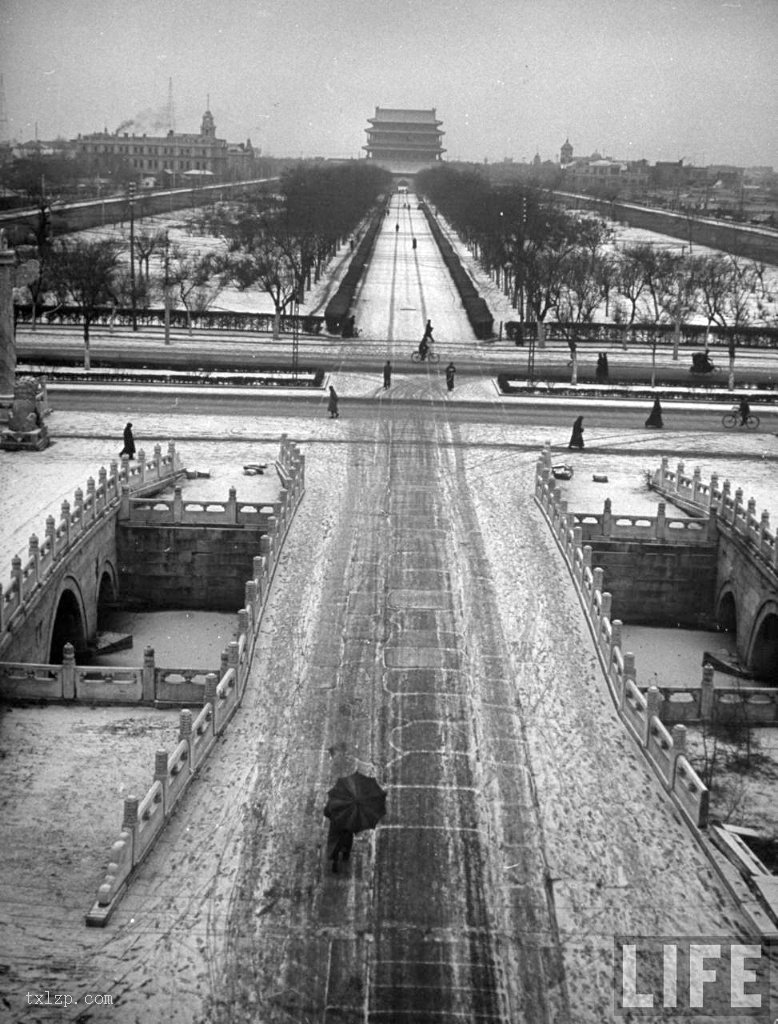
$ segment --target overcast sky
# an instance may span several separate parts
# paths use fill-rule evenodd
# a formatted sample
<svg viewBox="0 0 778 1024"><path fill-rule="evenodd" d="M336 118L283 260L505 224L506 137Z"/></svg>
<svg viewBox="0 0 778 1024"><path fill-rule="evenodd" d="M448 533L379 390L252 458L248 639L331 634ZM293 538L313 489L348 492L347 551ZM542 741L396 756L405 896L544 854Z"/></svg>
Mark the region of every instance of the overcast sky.
<svg viewBox="0 0 778 1024"><path fill-rule="evenodd" d="M532 159L536 151L545 159L558 160L560 146L568 135L577 156L598 152L620 158L778 166L778 0L361 0L0 0L0 61L10 139L51 138L116 128L133 117L137 125L124 130L153 133L165 128L169 78L173 83L176 131L197 132L209 96L218 136L236 142L248 137L267 154L279 156L361 156L367 122L377 107L437 108L449 159Z"/></svg>

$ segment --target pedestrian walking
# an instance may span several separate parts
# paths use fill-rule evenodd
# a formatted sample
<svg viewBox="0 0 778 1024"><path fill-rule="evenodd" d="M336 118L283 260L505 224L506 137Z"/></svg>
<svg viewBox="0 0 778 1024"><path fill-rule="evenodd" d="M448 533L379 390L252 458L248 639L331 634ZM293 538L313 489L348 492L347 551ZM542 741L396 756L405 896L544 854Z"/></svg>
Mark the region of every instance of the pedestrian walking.
<svg viewBox="0 0 778 1024"><path fill-rule="evenodd" d="M412 243L412 249L415 250L417 249L417 239L413 236Z"/></svg>
<svg viewBox="0 0 778 1024"><path fill-rule="evenodd" d="M383 372L383 383L384 389L388 389L391 385L391 376L392 370L391 363L388 359L384 365Z"/></svg>
<svg viewBox="0 0 778 1024"><path fill-rule="evenodd" d="M329 392L328 411L330 415L330 418L339 418L339 411L338 407L339 399L334 387L330 385Z"/></svg>
<svg viewBox="0 0 778 1024"><path fill-rule="evenodd" d="M663 421L661 405L659 397L656 397L649 415L645 422L645 426L651 428L663 428Z"/></svg>
<svg viewBox="0 0 778 1024"><path fill-rule="evenodd" d="M453 392L456 369L452 360L445 369L445 375L448 392Z"/></svg>
<svg viewBox="0 0 778 1024"><path fill-rule="evenodd" d="M338 873L338 861L340 857L346 862L349 858L353 843L354 833L346 829L339 828L330 821L328 834L327 847L327 856L332 862L332 873Z"/></svg>
<svg viewBox="0 0 778 1024"><path fill-rule="evenodd" d="M583 424L583 416L579 416L575 421L573 426L571 438L568 446L569 450L574 448L583 449L584 445L583 435L584 431Z"/></svg>
<svg viewBox="0 0 778 1024"><path fill-rule="evenodd" d="M601 352L598 355L595 377L596 383L607 383L608 377L607 357L605 353Z"/></svg>
<svg viewBox="0 0 778 1024"><path fill-rule="evenodd" d="M125 427L123 433L123 448L119 454L120 458L126 455L129 459L133 459L135 456L136 448L132 430L132 423L128 422Z"/></svg>
<svg viewBox="0 0 778 1024"><path fill-rule="evenodd" d="M399 222L396 222L395 228L395 232L398 233L399 233L400 227Z"/></svg>

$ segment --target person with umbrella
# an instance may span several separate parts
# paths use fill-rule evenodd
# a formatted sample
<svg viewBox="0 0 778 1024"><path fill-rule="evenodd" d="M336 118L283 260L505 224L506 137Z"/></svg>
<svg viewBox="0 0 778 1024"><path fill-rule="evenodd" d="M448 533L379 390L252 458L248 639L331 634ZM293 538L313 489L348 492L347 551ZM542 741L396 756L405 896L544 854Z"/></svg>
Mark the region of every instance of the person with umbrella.
<svg viewBox="0 0 778 1024"><path fill-rule="evenodd" d="M338 873L338 859L349 860L354 835L362 831L375 828L386 812L386 794L375 779L355 771L349 776L339 778L328 793L328 798L323 814L330 820L327 847L327 856L332 862L332 873Z"/></svg>

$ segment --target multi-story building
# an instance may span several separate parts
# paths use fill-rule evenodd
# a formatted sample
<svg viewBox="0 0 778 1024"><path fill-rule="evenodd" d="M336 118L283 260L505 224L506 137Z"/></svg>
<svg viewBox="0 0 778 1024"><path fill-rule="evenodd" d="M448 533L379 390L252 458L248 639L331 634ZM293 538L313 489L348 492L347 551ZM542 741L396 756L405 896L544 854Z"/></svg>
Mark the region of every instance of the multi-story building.
<svg viewBox="0 0 778 1024"><path fill-rule="evenodd" d="M445 133L440 130L441 121L436 119L436 109L394 109L377 107L374 118L368 118L370 127L366 129L367 143L363 148L367 154L367 158L398 174L413 174L441 160L445 150L442 145L442 137Z"/></svg>
<svg viewBox="0 0 778 1024"><path fill-rule="evenodd" d="M182 184L196 178L211 178L218 181L248 178L254 175L256 154L249 138L246 143L232 144L217 137L212 112L205 110L199 134L176 133L171 130L163 136L98 133L79 135L74 144L78 152L95 159L98 164L103 156L106 163L122 158L139 177L153 178L160 184Z"/></svg>

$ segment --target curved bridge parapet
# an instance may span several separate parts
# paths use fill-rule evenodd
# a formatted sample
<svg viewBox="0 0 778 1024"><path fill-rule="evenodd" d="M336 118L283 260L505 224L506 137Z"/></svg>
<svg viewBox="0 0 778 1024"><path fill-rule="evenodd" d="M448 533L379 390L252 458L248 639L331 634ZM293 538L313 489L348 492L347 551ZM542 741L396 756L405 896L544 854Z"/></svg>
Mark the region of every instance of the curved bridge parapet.
<svg viewBox="0 0 778 1024"><path fill-rule="evenodd" d="M137 461L133 464L125 455L120 462L112 461L108 470L100 468L97 481L92 477L87 480L85 493L80 487L75 492L73 502L63 501L58 523L52 515L47 517L42 540L37 534L31 535L26 559L17 555L12 559L9 585L4 587L0 583L0 660L8 658L19 641L22 634L34 620L33 610L44 597L53 578L61 576L77 553L82 556L91 539L104 532L103 528L114 521L121 507L122 494L145 495L167 486L184 471L172 441L164 454L160 445L155 446L153 456L149 461L143 450L139 450Z"/></svg>

